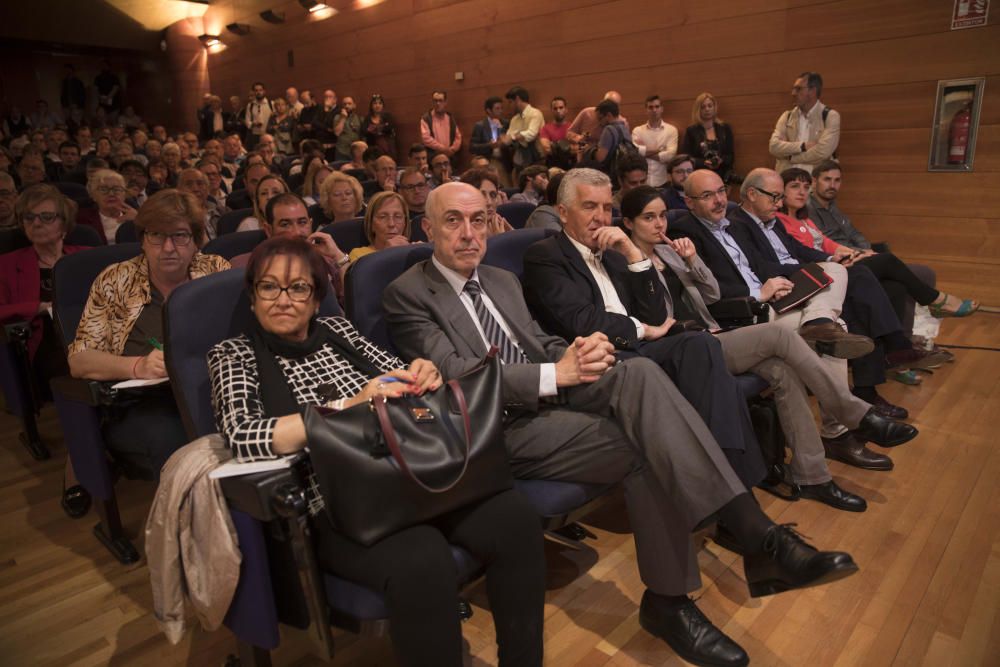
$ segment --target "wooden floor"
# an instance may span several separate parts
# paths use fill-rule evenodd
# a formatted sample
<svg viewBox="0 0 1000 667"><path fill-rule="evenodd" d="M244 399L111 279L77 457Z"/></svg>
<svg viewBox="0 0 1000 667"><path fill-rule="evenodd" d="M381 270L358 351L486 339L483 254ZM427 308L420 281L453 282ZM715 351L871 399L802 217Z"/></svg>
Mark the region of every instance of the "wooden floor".
<svg viewBox="0 0 1000 667"><path fill-rule="evenodd" d="M760 494L769 515L778 522L793 522L820 547L849 550L862 568L856 576L829 586L760 599L749 599L739 558L709 543L700 553L704 583L699 604L710 618L750 652L754 665L931 665L1000 665L1000 351L956 349L957 362L927 377L921 387L887 384L886 396L908 407L921 437L891 453L897 467L890 473L869 472L830 463L837 482L869 499L866 514L846 514L806 500L791 504ZM228 632L190 631L181 645L171 647L156 629L146 566L121 567L91 536L94 515L73 522L60 511L58 497L65 453L52 409L43 412L42 431L54 454L51 462L35 463L16 442L16 421L0 414L0 665L221 665L234 645ZM575 552L548 545L549 579L546 612L546 661L548 665L681 665L667 646L639 629L636 607L643 590L636 571L634 547L619 500L586 521L597 537L589 550ZM464 627L471 665L496 664L492 625L481 583L468 592L477 613ZM1000 349L1000 314L979 314L967 320L946 321L939 342ZM392 665L388 640L338 634L337 665ZM150 484L122 482L119 486L127 529L138 539L153 490ZM274 661L280 665L318 665L305 634L288 630Z"/></svg>

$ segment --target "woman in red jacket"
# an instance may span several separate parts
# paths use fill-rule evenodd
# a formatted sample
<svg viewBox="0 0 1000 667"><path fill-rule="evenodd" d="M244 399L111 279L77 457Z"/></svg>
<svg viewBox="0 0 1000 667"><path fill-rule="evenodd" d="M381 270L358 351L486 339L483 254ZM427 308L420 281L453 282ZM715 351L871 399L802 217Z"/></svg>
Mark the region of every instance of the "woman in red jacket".
<svg viewBox="0 0 1000 667"><path fill-rule="evenodd" d="M868 267L880 281L895 306L900 300L896 297L908 296L918 303L927 306L934 317L962 317L970 315L979 308L979 303L969 299L961 299L937 290L922 281L900 260L892 253L877 253L870 249L859 250L843 246L825 236L808 217L806 206L812 181L810 173L798 167L784 170L781 175L784 182L784 208L776 215L788 234L804 245L825 252L847 267L857 263Z"/></svg>
<svg viewBox="0 0 1000 667"><path fill-rule="evenodd" d="M63 256L77 252L86 248L66 245L62 241L75 222L76 205L51 185L39 184L26 189L19 197L15 206L15 215L32 245L0 256L0 321L6 322L22 320L30 322L29 357L37 386L47 387L50 379L60 375L68 375L66 356L51 318L53 287L52 273L54 264ZM90 507L90 495L76 483L68 457L62 504L67 514L74 518L83 516Z"/></svg>

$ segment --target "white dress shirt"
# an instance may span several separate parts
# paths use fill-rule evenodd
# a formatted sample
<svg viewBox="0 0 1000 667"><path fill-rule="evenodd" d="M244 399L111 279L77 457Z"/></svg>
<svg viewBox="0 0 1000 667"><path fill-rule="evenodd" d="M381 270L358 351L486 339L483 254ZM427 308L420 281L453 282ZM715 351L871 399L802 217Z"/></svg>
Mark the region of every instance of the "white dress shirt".
<svg viewBox="0 0 1000 667"><path fill-rule="evenodd" d="M486 337L471 297L464 289L466 283L470 280L475 280L480 283L477 270L468 279L439 262L436 257L432 256L432 262L456 293L460 301L469 314L487 349L493 345ZM540 363L539 397L549 397L558 395L558 389L556 381L555 363ZM485 289L481 289L480 296L487 309L510 340L523 352L516 335L512 332L502 316L490 298Z"/></svg>
<svg viewBox="0 0 1000 667"><path fill-rule="evenodd" d="M647 123L632 129L632 140L639 153L646 157L648 169L647 184L654 187L660 187L669 180L665 165L672 159L677 152L678 144L678 130L673 126L661 120L660 124L654 127Z"/></svg>
<svg viewBox="0 0 1000 667"><path fill-rule="evenodd" d="M642 339L644 335L644 325L637 319L629 315L617 292L611 279L601 261L601 253L594 251L567 235L568 239L580 253L597 284L604 302L606 312L628 316L635 324L637 338ZM632 272L642 272L648 270L652 265L649 259L642 260L628 265L628 270Z"/></svg>

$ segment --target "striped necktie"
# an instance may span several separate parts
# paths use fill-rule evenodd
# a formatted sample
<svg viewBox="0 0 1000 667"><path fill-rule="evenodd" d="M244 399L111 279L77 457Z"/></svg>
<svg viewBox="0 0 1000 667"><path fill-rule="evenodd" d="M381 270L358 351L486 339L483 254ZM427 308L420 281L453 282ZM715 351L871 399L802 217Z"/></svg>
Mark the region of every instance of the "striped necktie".
<svg viewBox="0 0 1000 667"><path fill-rule="evenodd" d="M529 363L526 355L521 351L504 331L487 308L481 296L482 290L480 284L474 280L470 280L465 283L463 290L470 296L487 341L498 348L501 360L506 364L523 363Z"/></svg>

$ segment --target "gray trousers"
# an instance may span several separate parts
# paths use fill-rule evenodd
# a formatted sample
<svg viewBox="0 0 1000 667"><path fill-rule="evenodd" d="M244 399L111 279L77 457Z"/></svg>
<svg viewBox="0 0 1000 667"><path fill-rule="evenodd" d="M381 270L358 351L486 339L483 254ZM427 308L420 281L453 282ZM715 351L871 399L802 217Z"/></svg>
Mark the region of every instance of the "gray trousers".
<svg viewBox="0 0 1000 667"><path fill-rule="evenodd" d="M774 322L737 329L718 334L728 369L733 374L752 372L764 378L772 387L782 429L792 451L791 470L794 481L799 484L820 484L831 480L821 439L808 402L807 388L816 396L825 415L850 428L856 428L871 406L851 393L848 385L845 365L842 360L829 360L816 354L796 332L779 323Z"/></svg>
<svg viewBox="0 0 1000 667"><path fill-rule="evenodd" d="M690 534L693 528L741 493L747 493L703 421L656 363L644 358L633 358L617 364L595 383L575 387L567 392L568 406L543 407L539 413L525 414L510 419L504 434L514 477L597 483L624 482L626 505L634 534L640 575L647 588L661 595L681 595L701 586L698 565Z"/></svg>

